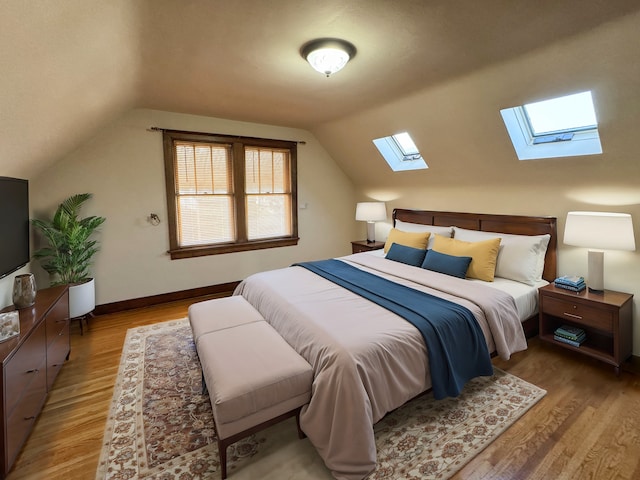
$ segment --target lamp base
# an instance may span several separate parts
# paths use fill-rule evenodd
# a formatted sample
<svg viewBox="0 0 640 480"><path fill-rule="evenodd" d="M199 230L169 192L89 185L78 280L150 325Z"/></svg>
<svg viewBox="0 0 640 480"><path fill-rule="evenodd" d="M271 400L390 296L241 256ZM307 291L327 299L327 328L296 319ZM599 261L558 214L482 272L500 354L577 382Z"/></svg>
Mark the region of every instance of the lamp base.
<svg viewBox="0 0 640 480"><path fill-rule="evenodd" d="M588 250L588 271L587 282L590 292L600 293L604 291L603 268L604 256L604 252L599 250Z"/></svg>
<svg viewBox="0 0 640 480"><path fill-rule="evenodd" d="M374 243L375 241L375 222L367 222L367 243Z"/></svg>

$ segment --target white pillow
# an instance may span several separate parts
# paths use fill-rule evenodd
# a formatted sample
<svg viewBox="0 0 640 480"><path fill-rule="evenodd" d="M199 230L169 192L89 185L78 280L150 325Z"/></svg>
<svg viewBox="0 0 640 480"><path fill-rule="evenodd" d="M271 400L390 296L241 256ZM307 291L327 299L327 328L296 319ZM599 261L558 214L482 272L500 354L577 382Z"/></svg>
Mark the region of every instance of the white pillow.
<svg viewBox="0 0 640 480"><path fill-rule="evenodd" d="M518 235L493 232L476 231L453 227L455 239L474 242L498 237L502 239L496 263L495 275L534 286L542 277L545 255L550 238L550 234L538 235Z"/></svg>
<svg viewBox="0 0 640 480"><path fill-rule="evenodd" d="M453 227L448 227L438 226L421 224L406 222L396 219L395 228L401 231L419 233L430 232L431 234L426 248L431 249L435 238L435 233L446 237L451 238L453 233Z"/></svg>

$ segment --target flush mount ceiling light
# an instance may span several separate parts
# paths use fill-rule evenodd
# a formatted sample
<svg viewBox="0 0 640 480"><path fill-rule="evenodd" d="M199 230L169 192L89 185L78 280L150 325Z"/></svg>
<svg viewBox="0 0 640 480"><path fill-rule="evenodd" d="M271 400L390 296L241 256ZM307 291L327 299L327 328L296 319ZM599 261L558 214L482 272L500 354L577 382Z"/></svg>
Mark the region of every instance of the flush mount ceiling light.
<svg viewBox="0 0 640 480"><path fill-rule="evenodd" d="M315 70L326 75L328 77L332 74L337 72L343 68L351 58L355 57L356 51L355 46L345 40L330 38L323 38L310 41L302 46L300 50L301 54Z"/></svg>

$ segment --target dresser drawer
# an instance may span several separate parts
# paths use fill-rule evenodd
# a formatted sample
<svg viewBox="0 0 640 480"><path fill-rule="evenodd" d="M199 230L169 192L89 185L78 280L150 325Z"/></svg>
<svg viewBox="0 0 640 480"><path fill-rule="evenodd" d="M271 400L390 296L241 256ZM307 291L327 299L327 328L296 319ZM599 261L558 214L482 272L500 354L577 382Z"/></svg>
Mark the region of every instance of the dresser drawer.
<svg viewBox="0 0 640 480"><path fill-rule="evenodd" d="M56 340L58 335L65 335L65 330L68 331L69 329L69 319L60 319L53 316L48 316L46 320L46 327L47 343L50 343Z"/></svg>
<svg viewBox="0 0 640 480"><path fill-rule="evenodd" d="M47 347L47 368L46 372L47 378L47 390L50 391L57 375L63 365L70 350L70 342L67 328L66 333L59 336Z"/></svg>
<svg viewBox="0 0 640 480"><path fill-rule="evenodd" d="M566 319L568 321L578 322L583 325L599 329L607 332L612 331L613 325L613 314L609 311L579 304L580 303L557 299L546 296L544 298L542 307L543 313Z"/></svg>
<svg viewBox="0 0 640 480"><path fill-rule="evenodd" d="M352 241L352 254L358 253L367 252L384 248L385 242L373 241L375 242L359 241Z"/></svg>
<svg viewBox="0 0 640 480"><path fill-rule="evenodd" d="M25 392L25 389L33 382L41 378L44 386L46 375L46 354L45 331L44 325L42 324L33 331L8 362L5 366L4 376L5 388L5 413L10 414Z"/></svg>
<svg viewBox="0 0 640 480"><path fill-rule="evenodd" d="M68 334L69 328L69 316L68 297L65 295L49 312L46 317L46 326L47 344L51 344L52 342L57 341L57 336Z"/></svg>
<svg viewBox="0 0 640 480"><path fill-rule="evenodd" d="M23 393L22 397L7 420L6 441L6 457L10 466L12 464L29 434L44 402L46 398L46 388L44 371L39 375L34 377Z"/></svg>

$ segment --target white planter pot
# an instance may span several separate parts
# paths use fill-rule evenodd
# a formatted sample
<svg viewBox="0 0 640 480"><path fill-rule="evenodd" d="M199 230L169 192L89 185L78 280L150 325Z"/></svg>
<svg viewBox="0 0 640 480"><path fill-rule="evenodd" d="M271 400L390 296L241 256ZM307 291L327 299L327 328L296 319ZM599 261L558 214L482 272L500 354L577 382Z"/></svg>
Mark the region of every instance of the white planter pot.
<svg viewBox="0 0 640 480"><path fill-rule="evenodd" d="M95 309L95 280L92 278L85 283L69 286L69 312L70 318L77 318L88 314Z"/></svg>

